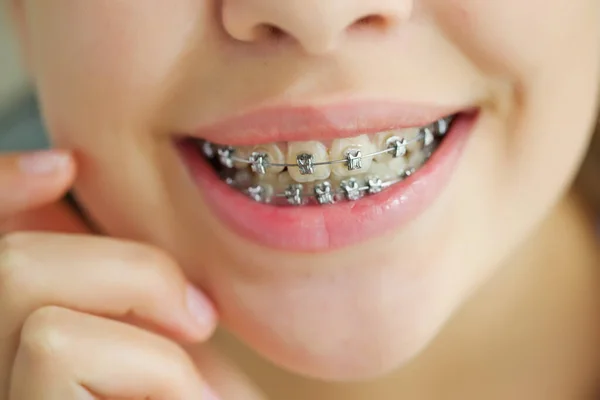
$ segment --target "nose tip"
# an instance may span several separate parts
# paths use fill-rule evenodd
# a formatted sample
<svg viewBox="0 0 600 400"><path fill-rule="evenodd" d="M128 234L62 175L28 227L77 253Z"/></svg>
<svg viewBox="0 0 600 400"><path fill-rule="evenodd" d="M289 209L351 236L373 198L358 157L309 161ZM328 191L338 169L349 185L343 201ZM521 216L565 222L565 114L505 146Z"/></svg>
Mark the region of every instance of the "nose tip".
<svg viewBox="0 0 600 400"><path fill-rule="evenodd" d="M227 33L236 40L252 43L276 42L289 37L302 46L307 53L320 54L333 51L348 33L375 32L385 34L391 31L411 16L414 0L248 0L224 0L222 13L223 25Z"/></svg>

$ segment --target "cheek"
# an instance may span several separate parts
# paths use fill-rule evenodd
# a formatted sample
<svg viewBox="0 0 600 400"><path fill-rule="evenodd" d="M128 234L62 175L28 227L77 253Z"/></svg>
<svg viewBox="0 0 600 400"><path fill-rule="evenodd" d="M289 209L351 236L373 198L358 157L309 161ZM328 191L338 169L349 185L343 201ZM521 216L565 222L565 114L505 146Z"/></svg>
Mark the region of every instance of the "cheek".
<svg viewBox="0 0 600 400"><path fill-rule="evenodd" d="M198 33L198 20L206 17L208 11L203 1L178 0L176 7L162 0L128 1L96 0L92 2L73 0L55 0L48 2L41 0L29 0L26 5L29 47L36 84L51 132L56 135L60 132L76 131L79 139L92 132L96 133L94 140L98 140L116 127L120 130L142 121L167 89L169 81L191 38Z"/></svg>
<svg viewBox="0 0 600 400"><path fill-rule="evenodd" d="M484 70L498 74L530 78L540 73L540 65L560 64L572 59L571 55L576 53L587 42L596 40L595 28L600 2L593 0L530 0L526 1L516 0L492 1L468 0L425 0L430 6L438 24L453 41L465 53Z"/></svg>
<svg viewBox="0 0 600 400"><path fill-rule="evenodd" d="M596 0L528 0L483 1L475 0L425 0L425 4L429 4L439 26L455 45L473 61L485 75L497 77L516 89L506 113L507 128L501 137L496 137L496 153L503 152L502 175L511 189L536 184L554 190L576 171L578 157L583 154L590 130L589 125L594 117L598 84L598 64L600 48L598 26L600 3Z"/></svg>

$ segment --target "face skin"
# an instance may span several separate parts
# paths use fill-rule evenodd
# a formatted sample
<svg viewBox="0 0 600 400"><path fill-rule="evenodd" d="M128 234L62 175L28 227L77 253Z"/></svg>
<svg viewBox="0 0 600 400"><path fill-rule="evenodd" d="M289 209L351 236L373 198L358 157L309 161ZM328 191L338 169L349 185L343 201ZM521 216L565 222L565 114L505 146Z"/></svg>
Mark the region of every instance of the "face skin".
<svg viewBox="0 0 600 400"><path fill-rule="evenodd" d="M57 146L77 149L82 169L75 188L81 201L108 235L150 242L174 254L192 281L206 290L216 302L225 325L260 354L291 370L326 379L360 379L385 373L417 356L458 308L489 277L550 210L571 181L590 138L598 83L599 3L594 0L521 1L435 0L221 0L130 1L24 0L15 4L24 57L36 83L50 135ZM208 209L196 186L190 183L170 143L174 133L213 122L262 105L290 101L313 102L346 96L480 107L480 117L446 189L417 219L380 237L339 250L305 255L259 246L235 234ZM273 24L286 33L274 41L252 35L260 24ZM368 23L354 24L359 19L375 15Z"/></svg>

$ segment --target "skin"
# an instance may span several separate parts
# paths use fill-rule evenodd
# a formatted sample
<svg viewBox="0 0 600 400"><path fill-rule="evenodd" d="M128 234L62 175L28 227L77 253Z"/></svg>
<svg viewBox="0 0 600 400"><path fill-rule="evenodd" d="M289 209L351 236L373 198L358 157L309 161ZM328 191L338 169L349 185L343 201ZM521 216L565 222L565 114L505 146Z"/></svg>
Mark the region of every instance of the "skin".
<svg viewBox="0 0 600 400"><path fill-rule="evenodd" d="M589 333L595 332L591 271L597 260L591 230L576 197L565 195L588 145L597 105L600 10L595 0L514 1L352 0L322 2L257 0L179 1L176 7L161 1L134 2L58 0L14 1L13 7L24 58L37 87L50 135L57 147L73 149L77 162L75 189L90 216L107 236L144 243L173 259L169 271L203 289L218 310L220 321L249 347L283 368L274 370L255 356L245 356L242 344L225 332L213 343L242 367L256 366L253 379L277 399L288 395L271 382L287 381L310 398L372 398L372 394L433 396L420 382L443 382L444 364L475 377L483 370L498 378L484 388L495 393L518 372L539 374L529 384L540 398L550 376L566 376L560 388L574 397L590 374L592 362L581 357L593 346ZM171 135L264 104L342 98L346 94L406 101L438 102L481 107L481 117L448 187L432 207L410 224L381 237L342 251L308 255L277 252L242 240L215 219L181 169L169 141ZM580 365L576 379L561 369L521 367L500 375L489 359L519 364L519 353L542 342L546 351L565 341L579 344L561 352L529 352L530 360L566 360L559 365ZM67 258L111 261L108 249L93 256L94 241L83 232L63 249ZM521 326L525 338L518 352L493 318L501 314L510 326ZM273 39L252 36L253 28L268 23L288 33ZM190 357L199 364L202 375L220 376L216 364L190 350ZM511 298L534 315L553 315L549 323L501 306ZM297 373L328 381L372 380L365 385L324 384L299 378ZM76 336L97 335L100 329L117 329L106 320L104 328L81 330ZM489 342L460 333L486 331ZM559 271L571 280L548 275L551 264ZM71 182L67 177L55 187L54 197ZM563 336L559 326L573 326L573 334ZM57 306L68 309L79 300L75 298ZM372 14L378 17L359 25L354 22ZM516 351L511 357L491 347ZM15 207L5 207L4 215L14 215ZM81 313L103 314L85 306ZM523 290L515 298L513 281ZM557 306L570 312L551 314ZM248 385L239 390L258 395ZM123 249L117 239L109 247ZM43 240L61 241L51 234ZM558 252L550 260L548 248ZM32 309L52 304L49 300Z"/></svg>

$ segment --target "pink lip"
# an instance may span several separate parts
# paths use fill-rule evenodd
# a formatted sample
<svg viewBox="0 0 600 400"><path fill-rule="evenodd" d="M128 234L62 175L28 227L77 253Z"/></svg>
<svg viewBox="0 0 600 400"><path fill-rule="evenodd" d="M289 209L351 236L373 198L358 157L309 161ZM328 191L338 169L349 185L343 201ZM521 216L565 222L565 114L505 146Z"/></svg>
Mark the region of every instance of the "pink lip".
<svg viewBox="0 0 600 400"><path fill-rule="evenodd" d="M223 183L196 150L188 146L178 146L184 161L207 204L222 221L238 234L256 243L278 249L299 252L316 252L333 250L359 243L379 236L393 229L397 229L423 213L443 190L450 178L469 136L477 121L478 111L461 113L439 148L427 163L411 177L376 195L369 196L354 202L342 202L328 206L278 207L257 203ZM257 136L252 136L254 144Z"/></svg>
<svg viewBox="0 0 600 400"><path fill-rule="evenodd" d="M426 126L442 118L464 111L465 107L431 106L401 104L390 102L363 102L339 105L283 107L265 108L197 129L192 135L217 144L239 146L277 142L333 139L375 133L388 130Z"/></svg>

